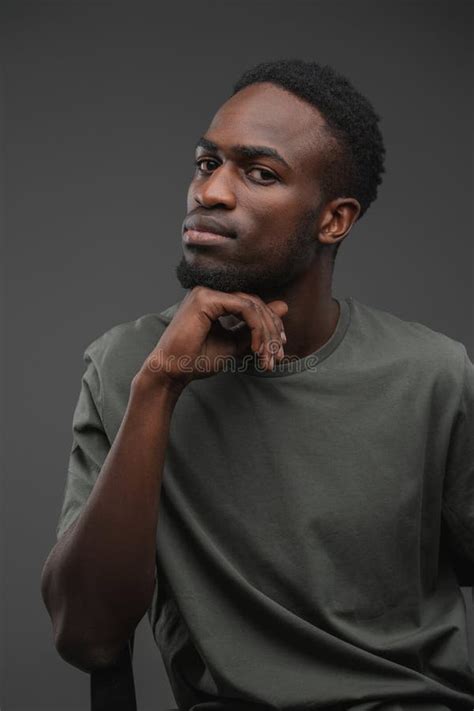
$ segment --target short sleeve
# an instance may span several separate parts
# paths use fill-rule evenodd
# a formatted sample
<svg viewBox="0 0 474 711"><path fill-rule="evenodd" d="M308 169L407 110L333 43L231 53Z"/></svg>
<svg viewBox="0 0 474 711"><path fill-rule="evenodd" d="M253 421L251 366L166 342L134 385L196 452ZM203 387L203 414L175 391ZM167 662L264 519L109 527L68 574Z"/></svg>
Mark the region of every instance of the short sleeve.
<svg viewBox="0 0 474 711"><path fill-rule="evenodd" d="M443 491L443 523L452 560L460 585L469 586L474 585L474 367L463 345L463 369L462 382L458 408L452 426L449 445Z"/></svg>
<svg viewBox="0 0 474 711"><path fill-rule="evenodd" d="M90 352L86 348L83 358L86 367L81 382L80 391L73 415L72 428L72 444L69 457L62 506L56 530L57 541L78 516L83 508L89 496L111 446L105 431L101 415L101 392L99 375Z"/></svg>

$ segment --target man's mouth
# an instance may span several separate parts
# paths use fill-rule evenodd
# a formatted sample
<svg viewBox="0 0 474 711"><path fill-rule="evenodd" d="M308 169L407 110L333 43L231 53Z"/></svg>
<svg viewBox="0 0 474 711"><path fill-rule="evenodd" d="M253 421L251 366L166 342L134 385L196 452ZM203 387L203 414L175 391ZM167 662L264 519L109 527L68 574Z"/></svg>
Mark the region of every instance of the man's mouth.
<svg viewBox="0 0 474 711"><path fill-rule="evenodd" d="M207 245L218 244L232 241L232 238L220 234L191 229L187 229L183 234L182 240L184 244L198 244Z"/></svg>

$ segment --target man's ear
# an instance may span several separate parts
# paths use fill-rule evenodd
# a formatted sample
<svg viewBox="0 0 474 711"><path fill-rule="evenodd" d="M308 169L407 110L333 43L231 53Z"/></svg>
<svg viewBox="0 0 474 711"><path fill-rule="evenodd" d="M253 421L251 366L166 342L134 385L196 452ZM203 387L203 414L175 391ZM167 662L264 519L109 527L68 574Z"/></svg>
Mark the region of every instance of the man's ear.
<svg viewBox="0 0 474 711"><path fill-rule="evenodd" d="M318 240L325 245L334 245L341 241L346 237L360 213L361 209L360 203L354 198L336 198L328 203L323 209L319 227Z"/></svg>

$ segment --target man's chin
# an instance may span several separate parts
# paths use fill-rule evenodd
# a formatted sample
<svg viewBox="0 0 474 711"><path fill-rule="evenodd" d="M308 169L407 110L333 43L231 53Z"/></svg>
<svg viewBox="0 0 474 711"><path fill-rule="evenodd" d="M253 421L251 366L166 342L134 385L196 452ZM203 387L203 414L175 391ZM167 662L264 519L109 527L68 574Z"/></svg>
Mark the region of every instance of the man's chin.
<svg viewBox="0 0 474 711"><path fill-rule="evenodd" d="M183 288L187 289L191 289L197 286L204 286L216 290L228 293L238 291L242 291L251 292L253 287L257 286L256 281L247 279L245 274L228 269L211 269L189 264L183 258L177 266L175 271L177 279Z"/></svg>
<svg viewBox="0 0 474 711"><path fill-rule="evenodd" d="M282 288L293 280L293 275L286 270L272 272L267 269L261 269L258 273L252 272L247 268L239 267L229 264L222 268L211 268L193 264L188 264L183 256L176 268L176 276L182 287L186 289L191 289L197 286L204 286L219 291L229 293L238 291L256 295L264 299L272 297L277 298Z"/></svg>

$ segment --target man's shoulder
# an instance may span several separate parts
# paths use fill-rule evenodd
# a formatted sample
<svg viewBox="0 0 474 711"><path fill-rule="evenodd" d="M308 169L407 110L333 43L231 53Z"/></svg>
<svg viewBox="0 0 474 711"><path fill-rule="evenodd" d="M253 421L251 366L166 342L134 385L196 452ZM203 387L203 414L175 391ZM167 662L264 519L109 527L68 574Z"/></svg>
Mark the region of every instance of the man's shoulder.
<svg viewBox="0 0 474 711"><path fill-rule="evenodd" d="M365 337L370 348L381 351L403 361L417 363L423 367L444 371L453 372L462 371L466 350L465 345L460 341L419 321L403 317L392 312L375 306L366 304L356 299L351 298L352 303L353 319L359 327L359 332Z"/></svg>
<svg viewBox="0 0 474 711"><path fill-rule="evenodd" d="M159 312L152 312L141 315L137 318L115 324L102 333L87 345L85 352L93 361L99 371L106 367L110 372L117 369L126 370L128 365L133 369L139 360L139 366L148 354L152 351L174 315L181 301L178 301Z"/></svg>

